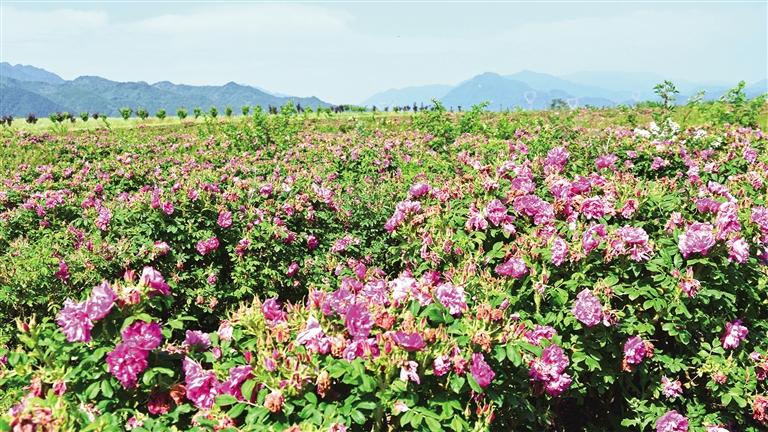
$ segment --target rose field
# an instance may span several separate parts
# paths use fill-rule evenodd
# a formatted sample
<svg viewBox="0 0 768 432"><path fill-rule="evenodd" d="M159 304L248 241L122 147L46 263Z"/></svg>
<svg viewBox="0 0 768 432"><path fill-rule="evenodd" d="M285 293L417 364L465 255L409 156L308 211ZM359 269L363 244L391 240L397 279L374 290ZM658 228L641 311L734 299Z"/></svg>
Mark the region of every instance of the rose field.
<svg viewBox="0 0 768 432"><path fill-rule="evenodd" d="M148 124L83 130L2 128L0 144L0 430L39 431L289 430L294 431L603 431L712 432L768 430L768 135L764 132L765 106L737 102L700 107L649 106L619 109L571 109L531 112L449 112L439 105L416 113L277 113Z"/></svg>

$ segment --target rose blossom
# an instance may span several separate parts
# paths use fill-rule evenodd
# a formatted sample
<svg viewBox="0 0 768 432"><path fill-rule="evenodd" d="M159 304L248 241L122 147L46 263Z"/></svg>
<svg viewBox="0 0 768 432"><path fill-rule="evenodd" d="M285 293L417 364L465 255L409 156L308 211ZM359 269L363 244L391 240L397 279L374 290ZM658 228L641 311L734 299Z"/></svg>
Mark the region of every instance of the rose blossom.
<svg viewBox="0 0 768 432"><path fill-rule="evenodd" d="M624 362L628 365L627 368L641 363L643 359L652 355L652 351L649 350L648 343L638 336L633 336L626 341L623 348L624 356Z"/></svg>
<svg viewBox="0 0 768 432"><path fill-rule="evenodd" d="M682 383L678 380L672 381L667 377L663 375L662 380L662 391L664 395L668 398L674 398L682 394Z"/></svg>
<svg viewBox="0 0 768 432"><path fill-rule="evenodd" d="M182 365L185 376L186 396L194 405L200 409L208 409L213 406L215 398L218 394L218 389L220 385L214 373L210 371L203 370L200 364L189 358L185 357Z"/></svg>
<svg viewBox="0 0 768 432"><path fill-rule="evenodd" d="M232 224L233 220L232 219L232 213L224 210L218 213L217 223L220 227L225 228L229 228Z"/></svg>
<svg viewBox="0 0 768 432"><path fill-rule="evenodd" d="M287 314L283 311L281 306L276 298L270 298L263 303L261 308L264 316L270 325L273 325L279 322L285 321Z"/></svg>
<svg viewBox="0 0 768 432"><path fill-rule="evenodd" d="M535 381L542 383L544 387L544 391L551 396L556 397L563 393L570 385L572 381L571 377L563 372L569 363L569 359L560 347L553 344L544 349L540 357L533 360L530 365L529 376Z"/></svg>
<svg viewBox="0 0 768 432"><path fill-rule="evenodd" d="M588 327L591 327L601 322L603 317L602 306L599 299L591 293L593 292L586 288L578 294L571 310L575 317L581 322Z"/></svg>
<svg viewBox="0 0 768 432"><path fill-rule="evenodd" d="M729 255L729 260L734 261L740 264L747 262L749 255L749 246L747 242L741 237L730 239L727 243Z"/></svg>
<svg viewBox="0 0 768 432"><path fill-rule="evenodd" d="M150 396L149 400L147 403L147 409L150 414L156 415L160 415L165 414L169 412L171 408L171 404L172 400L168 392L153 392Z"/></svg>
<svg viewBox="0 0 768 432"><path fill-rule="evenodd" d="M435 290L435 297L444 307L448 308L450 314L454 316L460 315L463 311L467 310L468 307L466 303L463 287L454 285L448 282L445 283L441 283Z"/></svg>
<svg viewBox="0 0 768 432"><path fill-rule="evenodd" d="M565 240L558 236L556 236L551 246L551 250L552 262L554 265L559 267L565 261L568 256L568 245Z"/></svg>
<svg viewBox="0 0 768 432"><path fill-rule="evenodd" d="M124 329L121 334L123 343L141 350L150 351L158 347L162 341L162 334L160 325L156 323L147 323L143 321L136 321Z"/></svg>
<svg viewBox="0 0 768 432"><path fill-rule="evenodd" d="M678 239L679 243L678 246L685 259L692 254L697 253L704 255L708 253L709 249L715 245L715 238L713 228L710 224L700 223L693 223L687 228L685 232L679 235Z"/></svg>
<svg viewBox="0 0 768 432"><path fill-rule="evenodd" d="M743 326L741 320L737 320L733 322L726 323L726 329L720 341L724 349L735 349L740 345L741 341L745 340L749 332L747 328Z"/></svg>
<svg viewBox="0 0 768 432"><path fill-rule="evenodd" d="M152 267L146 266L143 269L139 282L142 285L148 287L153 290L152 293L158 293L162 295L170 295L170 288L161 273Z"/></svg>
<svg viewBox="0 0 768 432"><path fill-rule="evenodd" d="M503 263L498 265L495 269L496 273L503 276L508 276L517 279L524 277L528 273L528 269L526 263L521 258L512 257Z"/></svg>
<svg viewBox="0 0 768 432"><path fill-rule="evenodd" d="M354 339L363 339L367 338L374 323L367 309L363 306L359 304L350 305L345 317L345 324L350 336Z"/></svg>
<svg viewBox="0 0 768 432"><path fill-rule="evenodd" d="M87 304L85 302L81 303L76 303L69 299L66 299L63 307L57 316L56 321L69 342L86 342L90 341L90 332L93 327L93 323L88 316Z"/></svg>
<svg viewBox="0 0 768 432"><path fill-rule="evenodd" d="M266 396L264 402L264 406L269 412L276 413L282 411L285 402L285 398L279 390L274 390Z"/></svg>
<svg viewBox="0 0 768 432"><path fill-rule="evenodd" d="M473 353L470 368L470 373L479 386L483 388L487 387L495 377L496 375L485 360L482 353Z"/></svg>
<svg viewBox="0 0 768 432"><path fill-rule="evenodd" d="M433 371L436 376L442 376L446 374L450 371L452 367L450 357L446 355L442 355L435 358L433 364Z"/></svg>
<svg viewBox="0 0 768 432"><path fill-rule="evenodd" d="M132 388L136 386L138 375L146 369L148 365L147 357L149 351L138 348L126 342L122 342L115 347L107 356L106 361L108 365L109 372L118 379L125 388Z"/></svg>
<svg viewBox="0 0 768 432"><path fill-rule="evenodd" d="M687 432L689 426L688 419L674 410L667 412L656 421L656 432Z"/></svg>
<svg viewBox="0 0 768 432"><path fill-rule="evenodd" d="M420 378L418 374L418 364L414 361L405 361L401 366L400 375L400 379L407 382L410 381L420 385Z"/></svg>
<svg viewBox="0 0 768 432"><path fill-rule="evenodd" d="M407 351L413 352L422 350L426 345L422 337L419 333L406 333L399 331L394 334L393 339L395 343Z"/></svg>
<svg viewBox="0 0 768 432"><path fill-rule="evenodd" d="M210 336L206 333L198 330L186 330L185 335L185 339L183 343L183 347L193 348L198 347L196 348L206 349L211 346Z"/></svg>
<svg viewBox="0 0 768 432"><path fill-rule="evenodd" d="M252 371L252 367L248 365L232 367L229 371L229 376L227 380L220 385L219 390L219 394L229 394L235 396L239 401L244 399L241 388L243 383L248 379L253 377Z"/></svg>

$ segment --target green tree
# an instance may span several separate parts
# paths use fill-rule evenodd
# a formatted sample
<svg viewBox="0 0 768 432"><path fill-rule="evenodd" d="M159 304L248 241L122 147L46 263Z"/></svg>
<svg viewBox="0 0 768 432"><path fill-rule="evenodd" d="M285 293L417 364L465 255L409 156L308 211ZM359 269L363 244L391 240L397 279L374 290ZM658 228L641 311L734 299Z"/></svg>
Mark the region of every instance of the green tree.
<svg viewBox="0 0 768 432"><path fill-rule="evenodd" d="M186 109L182 107L177 110L177 115L179 119L183 120L187 117L188 113Z"/></svg>
<svg viewBox="0 0 768 432"><path fill-rule="evenodd" d="M202 109L199 107L197 107L193 109L193 115L195 119L199 118L202 114Z"/></svg>
<svg viewBox="0 0 768 432"><path fill-rule="evenodd" d="M550 109L555 110L564 110L569 108L567 101L561 98L556 98L551 101L550 105Z"/></svg>
<svg viewBox="0 0 768 432"><path fill-rule="evenodd" d="M161 109L158 110L155 115L158 119L162 121L163 120L166 118L166 110L161 108Z"/></svg>
<svg viewBox="0 0 768 432"><path fill-rule="evenodd" d="M216 118L218 115L218 111L217 107L213 106L209 108L209 114L212 118Z"/></svg>
<svg viewBox="0 0 768 432"><path fill-rule="evenodd" d="M250 106L244 105L246 106L242 106L241 109L243 116L247 116L249 114L250 110Z"/></svg>
<svg viewBox="0 0 768 432"><path fill-rule="evenodd" d="M227 117L231 117L233 113L233 109L229 106L225 107L225 116Z"/></svg>
<svg viewBox="0 0 768 432"><path fill-rule="evenodd" d="M660 97L662 101L662 107L667 111L671 111L674 107L674 103L677 95L679 91L676 87L671 81L666 80L654 86L654 93Z"/></svg>
<svg viewBox="0 0 768 432"><path fill-rule="evenodd" d="M121 116L124 120L128 120L128 117L129 119L133 112L132 108L124 107L119 109L119 112Z"/></svg>
<svg viewBox="0 0 768 432"><path fill-rule="evenodd" d="M141 107L136 109L136 114L140 119L144 120L148 118L149 116L149 112L145 108L141 108Z"/></svg>

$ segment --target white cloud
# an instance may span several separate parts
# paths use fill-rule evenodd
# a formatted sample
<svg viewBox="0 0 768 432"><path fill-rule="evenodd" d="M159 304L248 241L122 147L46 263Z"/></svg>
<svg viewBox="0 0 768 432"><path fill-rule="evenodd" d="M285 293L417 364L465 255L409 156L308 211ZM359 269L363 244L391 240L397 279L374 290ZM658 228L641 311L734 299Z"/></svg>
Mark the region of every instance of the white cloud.
<svg viewBox="0 0 768 432"><path fill-rule="evenodd" d="M299 34L303 35L316 32L333 33L347 30L347 24L351 18L349 14L309 5L297 4L254 4L252 5L239 5L235 8L215 8L184 13L162 15L146 19L130 25L136 30L175 35L185 34L258 35L273 35L277 37L284 35Z"/></svg>
<svg viewBox="0 0 768 432"><path fill-rule="evenodd" d="M71 9L58 9L47 11L23 10L7 7L3 7L2 35L3 43L53 42L62 38L90 34L108 27L109 21L107 13L100 11L87 11Z"/></svg>

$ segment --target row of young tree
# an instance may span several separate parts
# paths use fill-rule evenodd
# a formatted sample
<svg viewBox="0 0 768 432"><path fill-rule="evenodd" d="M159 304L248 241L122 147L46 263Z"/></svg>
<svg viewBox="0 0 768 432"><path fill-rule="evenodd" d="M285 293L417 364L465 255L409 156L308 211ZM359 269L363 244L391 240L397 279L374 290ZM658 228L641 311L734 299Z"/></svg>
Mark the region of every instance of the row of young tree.
<svg viewBox="0 0 768 432"><path fill-rule="evenodd" d="M323 107L304 107L300 104L294 105L290 101L281 107L269 105L266 113L273 114L302 114L316 112L320 114L338 114L348 112L416 112L434 109L434 106L428 106L417 104L391 107L387 106L380 110L375 105L370 108L361 106L346 104ZM67 112L50 113L48 117L51 122L56 124L68 121L74 123L79 118L85 123L91 118L97 120L101 118L106 119L107 115L96 112L92 113L82 112L77 115ZM176 114L179 119L183 120L190 116L196 119L205 116L216 119L220 114L217 106L212 106L206 112L200 107L193 108L191 112L183 107L176 110ZM134 109L129 107L123 107L118 110L120 117L126 120L134 116L144 121L151 116L147 109L140 107ZM263 107L259 106L252 107L246 105L241 107L242 116L248 116L253 111L262 111ZM160 120L166 119L168 115L167 110L160 108L153 115ZM0 125L11 125L14 120L14 116L1 116ZM37 114L31 113L26 117L26 122L30 124L36 124L38 120ZM235 114L232 107L226 106L223 111L224 116L231 117ZM458 111L462 113L462 107L458 106ZM453 112L453 107L449 110Z"/></svg>

